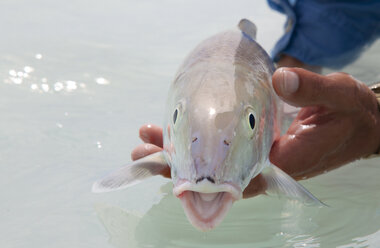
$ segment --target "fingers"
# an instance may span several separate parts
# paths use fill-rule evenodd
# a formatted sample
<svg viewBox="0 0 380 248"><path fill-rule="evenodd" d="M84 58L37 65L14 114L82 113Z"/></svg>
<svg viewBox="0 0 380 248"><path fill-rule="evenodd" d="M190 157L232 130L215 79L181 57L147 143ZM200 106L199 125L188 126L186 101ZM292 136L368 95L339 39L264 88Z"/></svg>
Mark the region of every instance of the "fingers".
<svg viewBox="0 0 380 248"><path fill-rule="evenodd" d="M273 74L273 86L277 94L286 102L294 106L300 107L318 105L335 108L350 108L353 100L359 87L359 83L349 75L344 73L336 73L326 76L321 75L299 68L280 68Z"/></svg>
<svg viewBox="0 0 380 248"><path fill-rule="evenodd" d="M352 137L354 127L353 120L349 118L342 118L332 115L322 115L318 120L314 121L309 125L302 122L293 122L286 134L277 139L272 146L270 153L270 161L279 167L289 175L296 179L300 179L304 177L311 177L332 169L337 166L354 159L358 148L348 154L341 152L348 147L347 141Z"/></svg>
<svg viewBox="0 0 380 248"><path fill-rule="evenodd" d="M148 144L141 144L134 149L131 154L131 157L133 161L144 157L154 153L158 152L162 150L162 148L152 144L146 143Z"/></svg>
<svg viewBox="0 0 380 248"><path fill-rule="evenodd" d="M146 143L154 144L154 145L159 147L163 147L163 141L162 128L156 125L148 124L143 126L142 126L139 131L139 135L142 140Z"/></svg>
<svg viewBox="0 0 380 248"><path fill-rule="evenodd" d="M163 143L162 128L158 126L149 124L142 126L139 131L139 135L141 139L145 142L145 144L141 144L136 147L131 153L131 157L133 161L147 156L154 153L159 152L163 150ZM166 170L162 172L162 176L169 178L170 178L171 174L170 169L168 166Z"/></svg>
<svg viewBox="0 0 380 248"><path fill-rule="evenodd" d="M139 134L140 138L147 144L142 144L138 146L132 151L131 156L132 160L136 160L156 152L158 152L162 150L163 145L162 128L158 126L149 124L142 126L139 131Z"/></svg>
<svg viewBox="0 0 380 248"><path fill-rule="evenodd" d="M260 194L266 193L265 192L267 186L265 181L262 175L260 174L253 178L243 192L243 198L250 198Z"/></svg>

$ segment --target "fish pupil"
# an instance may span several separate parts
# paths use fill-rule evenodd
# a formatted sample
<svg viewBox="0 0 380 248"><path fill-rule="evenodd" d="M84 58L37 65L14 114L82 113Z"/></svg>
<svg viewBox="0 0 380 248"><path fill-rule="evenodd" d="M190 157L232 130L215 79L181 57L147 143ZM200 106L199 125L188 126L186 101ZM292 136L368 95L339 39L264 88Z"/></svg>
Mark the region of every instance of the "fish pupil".
<svg viewBox="0 0 380 248"><path fill-rule="evenodd" d="M174 112L173 117L173 122L175 125L177 118L178 114L178 110L177 108Z"/></svg>
<svg viewBox="0 0 380 248"><path fill-rule="evenodd" d="M252 130L254 129L255 125L255 119L253 114L251 113L250 112L249 119L249 123Z"/></svg>

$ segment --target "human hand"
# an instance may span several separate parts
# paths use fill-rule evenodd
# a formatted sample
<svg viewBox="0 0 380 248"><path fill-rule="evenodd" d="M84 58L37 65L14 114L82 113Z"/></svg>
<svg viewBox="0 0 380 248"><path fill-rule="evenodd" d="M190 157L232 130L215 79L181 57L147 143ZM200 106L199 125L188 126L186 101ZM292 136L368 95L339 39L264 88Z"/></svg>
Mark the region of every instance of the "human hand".
<svg viewBox="0 0 380 248"><path fill-rule="evenodd" d="M163 141L162 128L156 125L148 124L141 127L140 126L139 135L140 139L145 143L141 144L134 148L134 149L131 154L131 157L133 161L144 157L149 155L163 150ZM170 169L166 170L168 171L163 172L163 176L168 178L172 177L170 175Z"/></svg>
<svg viewBox="0 0 380 248"><path fill-rule="evenodd" d="M302 107L296 118L291 125L286 134L274 143L270 153L270 160L295 179L300 179L314 176L333 169L351 161L367 156L376 152L380 146L380 113L375 95L368 87L347 74L343 73L335 73L324 76L298 68L280 68L274 74L272 80L275 91L284 101L294 106Z"/></svg>
<svg viewBox="0 0 380 248"><path fill-rule="evenodd" d="M347 74L337 73L323 76L298 68L289 69L285 68L276 70L273 76L273 85L278 95L285 101L294 106L302 107L298 115L288 130L286 134L273 144L270 154L271 161L295 179L301 179L314 176L333 169L345 163L373 153L379 148L380 138L380 116L375 96L368 88ZM140 128L140 137L146 143L135 148L132 153L132 159L135 160L155 152L162 150L162 129L154 125L145 125ZM252 197L263 192L265 188L265 183L260 174L252 180L243 193L244 198ZM298 87L285 88L284 75L290 71L294 72L298 78ZM293 93L287 94L285 89L289 90L293 89ZM170 171L165 175L170 178Z"/></svg>
<svg viewBox="0 0 380 248"><path fill-rule="evenodd" d="M161 151L163 148L163 141L162 128L158 126L150 124L148 124L140 127L139 134L140 139L145 143L143 144L138 145L133 151L132 150L131 157L133 161L144 157L153 153Z"/></svg>

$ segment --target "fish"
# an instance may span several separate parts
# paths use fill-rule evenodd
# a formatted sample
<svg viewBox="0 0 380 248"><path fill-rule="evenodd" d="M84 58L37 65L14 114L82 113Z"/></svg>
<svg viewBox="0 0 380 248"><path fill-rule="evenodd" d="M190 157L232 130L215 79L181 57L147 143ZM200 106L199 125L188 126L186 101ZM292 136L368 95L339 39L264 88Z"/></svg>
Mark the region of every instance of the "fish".
<svg viewBox="0 0 380 248"><path fill-rule="evenodd" d="M280 169L269 161L269 152L274 141L280 136L286 119L283 103L275 93L271 81L275 68L270 58L263 48L256 42L256 25L247 19L241 19L237 28L216 34L200 43L186 58L175 76L168 93L163 129L163 150L135 161L111 173L93 184L92 192L106 192L129 187L153 176L161 175L170 168L174 195L179 198L189 222L196 228L202 231L211 230L220 224L235 201L242 199L244 190L253 178L261 175L266 184L265 192L298 200L307 205L321 206L325 205L301 185Z"/></svg>

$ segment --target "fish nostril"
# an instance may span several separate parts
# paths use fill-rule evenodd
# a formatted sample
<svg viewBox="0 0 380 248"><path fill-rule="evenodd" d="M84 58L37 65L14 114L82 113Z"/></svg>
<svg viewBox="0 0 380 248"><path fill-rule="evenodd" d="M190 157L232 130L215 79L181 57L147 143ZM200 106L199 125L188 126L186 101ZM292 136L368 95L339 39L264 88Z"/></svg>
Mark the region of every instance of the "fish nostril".
<svg viewBox="0 0 380 248"><path fill-rule="evenodd" d="M209 177L201 177L197 179L196 178L196 183L197 183L204 180L205 179L206 179L212 183L215 183L215 181L212 177L208 176Z"/></svg>
<svg viewBox="0 0 380 248"><path fill-rule="evenodd" d="M196 178L196 183L197 183L203 180L205 177L201 177L197 179Z"/></svg>
<svg viewBox="0 0 380 248"><path fill-rule="evenodd" d="M212 183L215 183L215 181L212 177L208 176L207 179L209 181Z"/></svg>
<svg viewBox="0 0 380 248"><path fill-rule="evenodd" d="M194 137L192 141L193 144L195 141L197 141L198 138L196 137Z"/></svg>
<svg viewBox="0 0 380 248"><path fill-rule="evenodd" d="M227 146L231 145L230 144L230 142L226 140L224 140L224 144Z"/></svg>

